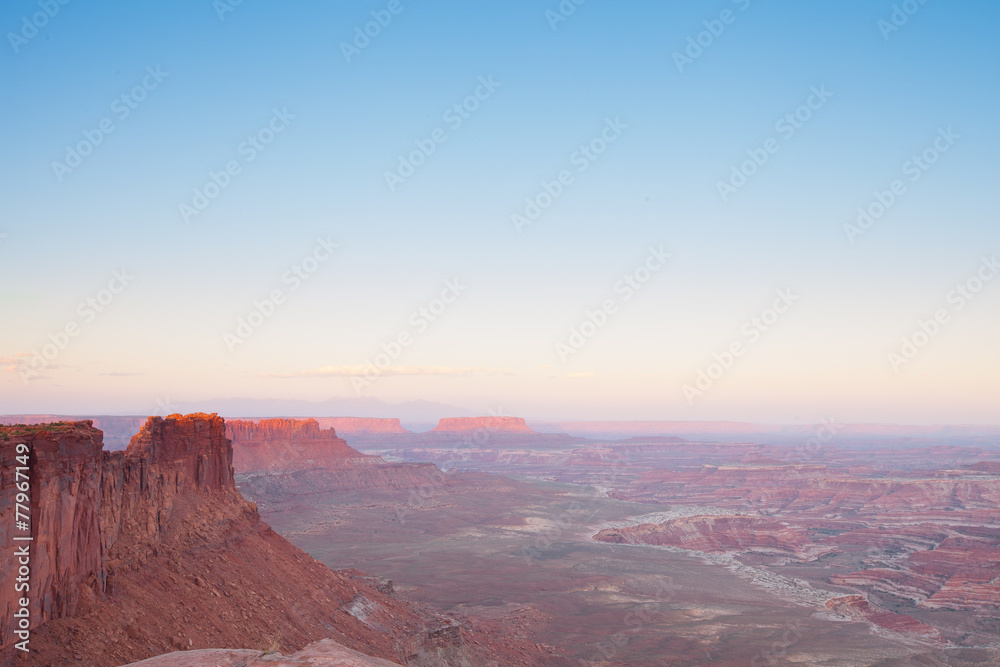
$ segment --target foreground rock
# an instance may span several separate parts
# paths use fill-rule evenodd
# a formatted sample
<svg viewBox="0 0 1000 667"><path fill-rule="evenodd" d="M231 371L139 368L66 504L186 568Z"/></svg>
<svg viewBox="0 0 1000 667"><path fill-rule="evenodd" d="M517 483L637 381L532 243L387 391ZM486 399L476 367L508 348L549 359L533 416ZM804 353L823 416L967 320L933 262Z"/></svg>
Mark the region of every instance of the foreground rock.
<svg viewBox="0 0 1000 667"><path fill-rule="evenodd" d="M332 571L273 532L235 488L231 448L224 421L215 415L195 414L150 418L125 452L102 452L102 433L89 422L0 428L4 475L0 503L0 526L13 526L15 444L29 444L34 452L30 508L33 525L30 652L23 655L11 645L15 560L6 548L0 570L3 641L0 665L21 657L17 664L109 667L179 649L279 646L292 651L327 637L350 649L395 662L416 665L480 664L491 653L504 651L491 637L465 633L449 619L433 616L391 594L391 587L355 571Z"/></svg>

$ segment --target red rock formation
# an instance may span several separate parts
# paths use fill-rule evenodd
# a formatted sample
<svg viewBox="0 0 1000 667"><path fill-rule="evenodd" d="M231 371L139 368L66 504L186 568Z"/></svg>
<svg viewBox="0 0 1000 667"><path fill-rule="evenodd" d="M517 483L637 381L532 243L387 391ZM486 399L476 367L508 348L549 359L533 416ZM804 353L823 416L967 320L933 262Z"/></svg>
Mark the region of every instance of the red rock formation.
<svg viewBox="0 0 1000 667"><path fill-rule="evenodd" d="M921 607L932 609L947 609L960 610L1000 608L1000 546L993 538L957 537L945 538L933 548L914 551L894 569L872 568L831 578L832 583L860 586L914 600Z"/></svg>
<svg viewBox="0 0 1000 667"><path fill-rule="evenodd" d="M669 546L711 553L733 551L752 551L793 556L804 559L814 558L820 554L829 550L816 549L809 540L805 531L793 529L783 523L766 518L742 516L695 516L676 519L658 524L647 523L634 526L601 530L593 539L604 542Z"/></svg>
<svg viewBox="0 0 1000 667"><path fill-rule="evenodd" d="M255 421L229 421L227 427L227 432L233 443L233 465L237 473L279 472L312 469L340 469L353 466L378 464L382 461L376 457L367 456L347 445L346 441L338 437L333 429L321 430L316 420L274 419Z"/></svg>
<svg viewBox="0 0 1000 667"><path fill-rule="evenodd" d="M125 450L132 436L139 431L146 418L138 416L104 416L92 415L70 416L46 415L25 415L6 415L0 416L0 425L23 425L48 424L61 422L92 421L94 428L102 430L104 437L104 447L105 451Z"/></svg>
<svg viewBox="0 0 1000 667"><path fill-rule="evenodd" d="M884 628L897 632L920 635L926 638L944 641L939 632L933 627L910 616L891 612L874 607L867 598L861 595L849 595L830 599L826 603L827 608L841 615L863 621L867 621Z"/></svg>
<svg viewBox="0 0 1000 667"><path fill-rule="evenodd" d="M229 503L237 499L232 473L231 456L221 417L203 415L175 416L167 420L151 417L126 452L102 452L102 433L89 421L20 427L0 427L4 461L4 500L0 517L4 530L14 525L13 485L6 482L14 473L15 444L27 443L33 450L30 493L32 525L30 609L34 625L76 614L83 586L102 593L112 586L117 572L136 568L157 551L178 499L189 502L192 494L222 494ZM0 564L4 586L0 595L14 597L15 560L12 555ZM13 599L4 599L3 636L8 639ZM15 542L4 540L5 552L13 553Z"/></svg>
<svg viewBox="0 0 1000 667"><path fill-rule="evenodd" d="M967 470L898 471L887 474L862 465L839 469L821 465L714 465L678 471L660 469L646 472L623 490L612 492L611 496L636 501L703 505L765 514L789 526L811 533L816 546L836 550L861 564L862 570L830 576L831 583L890 594L910 600L926 609L985 610L1000 608L1000 529L996 507L1000 505L1000 480L992 473L993 465L978 464Z"/></svg>
<svg viewBox="0 0 1000 667"><path fill-rule="evenodd" d="M234 484L231 448L222 419L214 415L151 417L125 452L101 452L101 434L87 422L41 426L0 428L4 481L0 494L0 522L6 532L12 524L13 485L8 483L18 441L33 445L31 517L37 539L32 546L30 653L21 655L10 643L11 599L0 598L5 645L0 649L0 663L5 665L17 655L25 666L62 665L108 667L179 648L263 647L279 636L282 647L295 650L319 639L332 638L349 648L400 663L435 660L441 650L461 661L507 651L504 639L476 632L473 645L436 645L454 624L447 619L438 619L401 600L358 573L332 571L287 542L259 520L256 508L241 497ZM12 591L17 562L9 557L0 562L2 596Z"/></svg>
<svg viewBox="0 0 1000 667"><path fill-rule="evenodd" d="M442 418L436 427L429 432L429 434L452 433L468 433L481 430L488 433L532 434L537 433L527 426L523 418L499 416L490 416L488 417L460 418Z"/></svg>
<svg viewBox="0 0 1000 667"><path fill-rule="evenodd" d="M222 506L241 514L256 515L235 489L232 463L232 450L227 439L225 422L220 416L197 413L185 416L151 417L131 441L126 452L105 452L100 510L104 565L100 578L104 590L113 590L117 574L136 569L159 551L169 527L176 523L174 513L184 515L200 504ZM183 540L187 535L174 535L175 539ZM173 530L180 530L180 523Z"/></svg>
<svg viewBox="0 0 1000 667"><path fill-rule="evenodd" d="M80 601L80 586L95 583L102 575L100 517L102 458L102 436L88 421L35 427L0 427L0 449L2 456L0 503L0 629L5 646L16 640L13 633L15 621L13 616L22 595L30 600L29 611L33 626L52 619L74 614ZM31 541L15 541L12 537L28 535L15 527L17 486L16 481L17 447L20 442L31 447L29 480ZM14 552L28 546L31 573L30 590L17 593L15 588L19 564Z"/></svg>
<svg viewBox="0 0 1000 667"><path fill-rule="evenodd" d="M358 437L395 436L412 436L414 433L402 427L398 418L368 418L346 417L335 417L331 418L315 418L322 428L334 428L340 435L353 440Z"/></svg>

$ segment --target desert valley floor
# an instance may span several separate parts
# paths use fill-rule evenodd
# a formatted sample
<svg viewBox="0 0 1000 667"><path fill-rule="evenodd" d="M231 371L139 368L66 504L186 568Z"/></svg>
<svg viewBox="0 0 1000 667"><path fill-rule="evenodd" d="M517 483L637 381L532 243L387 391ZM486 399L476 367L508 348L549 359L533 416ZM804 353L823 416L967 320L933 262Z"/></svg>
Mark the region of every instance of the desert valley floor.
<svg viewBox="0 0 1000 667"><path fill-rule="evenodd" d="M5 459L23 439L36 451L32 515L40 518L38 549L46 553L32 579L41 588L31 665L61 664L112 667L181 649L189 667L218 663L205 649L253 649L224 664L242 665L269 645L291 656L288 666L346 655L350 665L404 664L419 667L746 665L891 666L1000 664L1000 454L996 432L986 427L764 426L685 423L591 423L536 425L508 417L442 419L438 426L417 432L392 419L229 419L196 413L148 419L105 417L73 422L47 415L4 417L0 432ZM0 664L14 664L10 645L4 645ZM16 570L0 571L8 584Z"/></svg>

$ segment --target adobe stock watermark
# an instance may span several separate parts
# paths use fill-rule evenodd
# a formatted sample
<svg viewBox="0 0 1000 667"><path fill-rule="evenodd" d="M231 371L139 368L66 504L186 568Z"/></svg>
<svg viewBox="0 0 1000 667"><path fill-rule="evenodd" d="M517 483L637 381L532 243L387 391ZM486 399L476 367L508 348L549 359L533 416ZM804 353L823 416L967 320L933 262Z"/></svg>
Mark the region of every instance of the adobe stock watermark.
<svg viewBox="0 0 1000 667"><path fill-rule="evenodd" d="M712 362L697 370L694 384L683 384L682 391L689 405L694 405L695 399L711 389L747 350L747 345L756 343L764 333L772 328L800 297L793 294L791 288L776 291L776 297L770 306L762 310L759 315L750 318L741 325L740 332L743 337L735 340L721 352L714 353Z"/></svg>
<svg viewBox="0 0 1000 667"><path fill-rule="evenodd" d="M243 0L214 0L212 5L220 21L224 21L227 14L232 12L243 3Z"/></svg>
<svg viewBox="0 0 1000 667"><path fill-rule="evenodd" d="M804 444L797 447L787 453L782 460L787 463L797 460L807 460L817 458L823 447L831 442L841 429L841 425L836 422L835 418L831 417L829 418L823 418L821 424L817 425L816 431L814 436L809 438Z"/></svg>
<svg viewBox="0 0 1000 667"><path fill-rule="evenodd" d="M155 406L150 414L159 416L166 417L172 414L178 413L179 411L175 405L171 403L171 399L168 397L164 399L158 398L155 399Z"/></svg>
<svg viewBox="0 0 1000 667"><path fill-rule="evenodd" d="M385 170L384 177L391 193L395 192L398 187L415 174L417 169L423 165L429 157L435 153L439 145L448 141L448 130L439 126L431 132L427 138L414 140L416 148L405 155L399 155L395 170ZM502 83L495 81L492 74L478 77L478 84L471 94L446 109L442 115L442 120L452 132L457 131L480 107L482 103L491 98Z"/></svg>
<svg viewBox="0 0 1000 667"><path fill-rule="evenodd" d="M891 34L901 29L909 20L911 16L915 15L928 0L905 0L901 3L892 5L892 11L888 20L880 19L876 25L880 31L885 41L889 40Z"/></svg>
<svg viewBox="0 0 1000 667"><path fill-rule="evenodd" d="M339 244L332 242L329 235L325 238L318 237L311 252L294 264L280 276L281 284L288 286L286 290L277 286L261 299L253 301L253 307L246 317L239 317L234 331L223 333L223 340L231 353L252 337L265 322L274 316L280 306L286 302L288 295L297 291L317 272L322 265L331 259L335 250L339 248Z"/></svg>
<svg viewBox="0 0 1000 667"><path fill-rule="evenodd" d="M160 71L160 65L146 67L146 74L139 83L130 90L115 98L110 105L111 116L103 118L94 129L86 129L82 130L83 138L74 145L65 145L66 152L63 161L53 161L51 165L58 182L62 182L65 177L81 165L86 157L90 156L98 146L102 144L106 137L116 130L115 120L124 121L131 115L153 90L157 89L169 73Z"/></svg>
<svg viewBox="0 0 1000 667"><path fill-rule="evenodd" d="M371 11L372 20L367 22L362 26L354 26L354 36L351 42L342 41L339 46L342 53L349 64L355 56L361 55L363 50L369 47L374 39L380 35L384 29L390 25L394 17L400 14L405 8L405 4L400 0L390 0L384 8Z"/></svg>
<svg viewBox="0 0 1000 667"><path fill-rule="evenodd" d="M511 221L517 233L521 234L524 227L534 224L553 203L562 196L566 189L574 183L576 177L572 169L565 169L560 171L552 181L542 181L540 191L533 196L526 198L524 209L511 215ZM614 119L606 118L602 131L586 144L580 146L569 157L570 167L575 167L576 173L581 174L587 171L607 150L609 146L617 141L629 126L621 121L618 116Z"/></svg>
<svg viewBox="0 0 1000 667"><path fill-rule="evenodd" d="M901 179L896 179L891 182L886 190L876 190L873 194L874 199L866 206L857 208L858 217L854 223L846 223L843 227L847 240L853 245L858 237L863 236L882 218L907 191L907 184ZM911 183L917 182L956 142L962 136L953 132L950 126L946 129L938 128L936 137L922 152L913 155L902 164L901 170Z"/></svg>
<svg viewBox="0 0 1000 667"><path fill-rule="evenodd" d="M370 386L378 378L391 368L393 364L415 341L416 337L423 333L446 313L450 306L467 290L468 286L461 284L460 278L445 280L439 295L411 313L408 321L409 327L402 330L394 337L380 345L382 351L376 354L373 359L364 359L363 376L351 375L351 382L358 396L362 396L362 390Z"/></svg>
<svg viewBox="0 0 1000 667"><path fill-rule="evenodd" d="M128 273L128 269L114 270L106 286L77 304L75 312L80 319L70 320L60 329L47 335L48 341L30 352L30 358L19 362L18 373L23 383L27 384L30 379L38 377L44 370L50 366L69 345L71 340L80 335L88 325L94 322L134 280L135 276Z"/></svg>
<svg viewBox="0 0 1000 667"><path fill-rule="evenodd" d="M797 622L784 631L779 638L773 641L767 649L763 649L754 656L749 663L750 667L771 667L775 665L788 664L786 659L789 650L802 640L804 636L800 629L800 624Z"/></svg>
<svg viewBox="0 0 1000 667"><path fill-rule="evenodd" d="M20 29L16 32L9 31L6 36L15 54L32 39L38 35L40 30L46 26L61 10L62 6L68 4L71 0L40 0L37 4L40 10L35 12L29 16L23 16Z"/></svg>
<svg viewBox="0 0 1000 667"><path fill-rule="evenodd" d="M746 151L748 158L738 165L732 165L729 179L717 181L716 188L724 203L748 183L750 179L767 163L771 156L778 152L781 146L780 140L770 136L759 148L753 148ZM834 94L826 89L825 84L821 84L818 88L813 85L805 102L791 112L787 113L775 122L774 129L784 141L789 141L813 117L814 113L820 110Z"/></svg>
<svg viewBox="0 0 1000 667"><path fill-rule="evenodd" d="M887 353L887 360L893 372L898 373L901 367L910 363L943 329L951 320L952 315L960 311L980 293L984 287L1000 273L1000 264L995 253L990 257L983 257L979 266L967 279L959 283L947 293L945 301L950 306L938 308L928 319L918 319L916 328L910 335L902 337L900 347L896 350Z"/></svg>
<svg viewBox="0 0 1000 667"><path fill-rule="evenodd" d="M650 281L653 275L663 268L672 254L664 251L662 244L659 248L649 247L647 257L633 270L625 274L613 286L614 293L621 296L621 302L615 297L606 298L596 309L584 311L585 316L579 324L571 328L566 342L560 341L555 344L555 350L561 361L566 364L567 359L582 349L610 320L619 310L620 305L626 303Z"/></svg>
<svg viewBox="0 0 1000 667"><path fill-rule="evenodd" d="M252 162L286 129L295 116L289 112L284 106L280 112L277 108L273 108L271 118L256 132L247 136L236 148L237 154L242 157L242 162L238 159L229 160L219 172L209 170L208 175L209 179L203 186L194 188L191 203L184 202L179 205L179 213L185 223L189 223L192 217L198 216L207 209L210 205L231 183L233 178L242 172L243 166Z"/></svg>
<svg viewBox="0 0 1000 667"><path fill-rule="evenodd" d="M565 23L576 11L578 7L584 4L588 0L562 0L555 10L546 10L544 15L552 31L556 31L560 24Z"/></svg>
<svg viewBox="0 0 1000 667"><path fill-rule="evenodd" d="M710 48L723 33L728 25L732 25L739 15L730 9L724 9L719 13L718 18L709 19L701 22L705 29L697 33L694 37L688 35L686 47L683 52L675 51L672 56L679 73L683 73L685 67L692 64L703 55L706 49ZM732 0L738 7L741 12L749 8L752 0Z"/></svg>

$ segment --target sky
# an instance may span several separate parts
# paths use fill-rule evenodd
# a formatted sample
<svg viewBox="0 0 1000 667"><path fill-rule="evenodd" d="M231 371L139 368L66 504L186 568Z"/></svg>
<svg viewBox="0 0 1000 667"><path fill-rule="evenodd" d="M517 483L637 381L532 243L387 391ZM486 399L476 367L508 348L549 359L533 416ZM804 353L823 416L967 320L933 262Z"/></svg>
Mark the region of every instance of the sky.
<svg viewBox="0 0 1000 667"><path fill-rule="evenodd" d="M473 411L544 419L639 419L941 423L1000 423L1000 285L997 183L1000 136L1000 5L984 0L845 0L835 3L745 0L687 3L582 1L439 3L404 0L325 3L218 0L96 3L13 0L2 5L0 202L0 413L152 413L165 402L226 398L427 400Z"/></svg>

